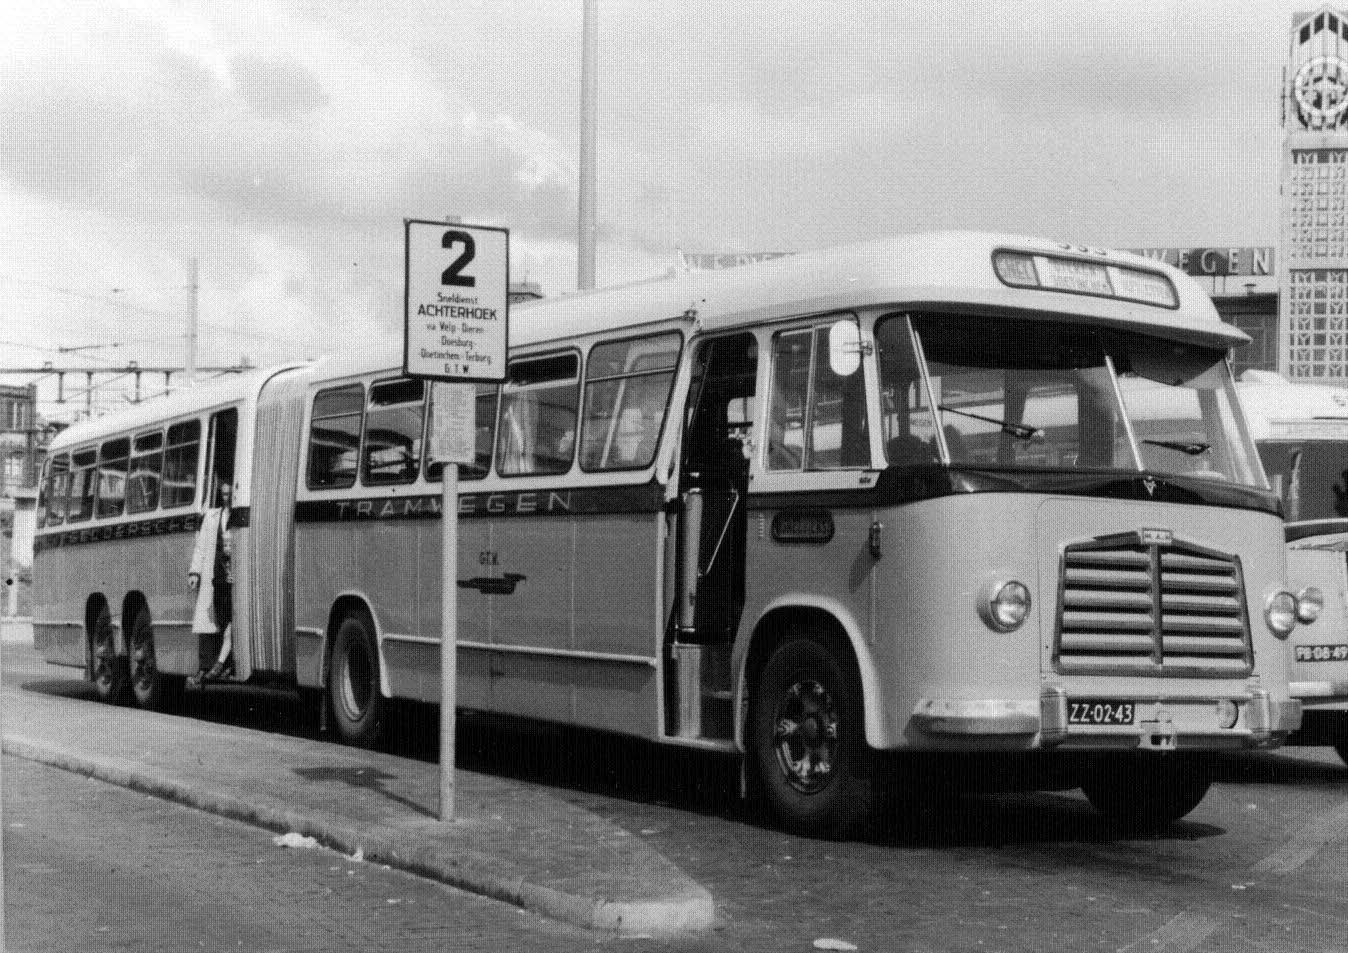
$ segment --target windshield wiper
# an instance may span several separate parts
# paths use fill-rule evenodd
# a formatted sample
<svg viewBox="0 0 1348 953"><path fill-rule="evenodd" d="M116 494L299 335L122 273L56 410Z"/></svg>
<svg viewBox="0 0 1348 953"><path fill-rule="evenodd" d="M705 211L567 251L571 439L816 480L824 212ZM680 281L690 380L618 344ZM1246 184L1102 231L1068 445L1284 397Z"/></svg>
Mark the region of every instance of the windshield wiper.
<svg viewBox="0 0 1348 953"><path fill-rule="evenodd" d="M1034 442L1043 441L1044 433L1041 429L1013 423L957 409L944 405L939 405L936 409L996 425L1000 428L1001 432L1019 439Z"/></svg>
<svg viewBox="0 0 1348 953"><path fill-rule="evenodd" d="M1142 439L1143 443L1149 444L1177 451L1190 456L1198 456L1212 448L1210 444L1201 442L1188 443L1184 442L1149 439Z"/></svg>

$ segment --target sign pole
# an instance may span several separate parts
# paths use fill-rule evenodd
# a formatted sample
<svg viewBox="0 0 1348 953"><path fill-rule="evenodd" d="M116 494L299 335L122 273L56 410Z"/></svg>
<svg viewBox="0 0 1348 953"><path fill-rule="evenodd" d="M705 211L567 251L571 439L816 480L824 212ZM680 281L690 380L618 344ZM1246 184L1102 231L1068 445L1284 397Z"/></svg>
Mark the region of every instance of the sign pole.
<svg viewBox="0 0 1348 953"><path fill-rule="evenodd" d="M445 222L406 219L405 223L404 372L410 378L432 383L427 453L430 460L442 464L441 523L440 779L438 813L442 823L455 820L457 664L458 465L476 463L476 384L504 382L508 348L509 290L509 232L505 229Z"/></svg>
<svg viewBox="0 0 1348 953"><path fill-rule="evenodd" d="M443 822L454 820L455 810L457 641L457 575L458 529L457 500L458 464L453 461L443 464L441 513L442 533L442 572L441 576L442 612L440 666L441 670L439 818Z"/></svg>

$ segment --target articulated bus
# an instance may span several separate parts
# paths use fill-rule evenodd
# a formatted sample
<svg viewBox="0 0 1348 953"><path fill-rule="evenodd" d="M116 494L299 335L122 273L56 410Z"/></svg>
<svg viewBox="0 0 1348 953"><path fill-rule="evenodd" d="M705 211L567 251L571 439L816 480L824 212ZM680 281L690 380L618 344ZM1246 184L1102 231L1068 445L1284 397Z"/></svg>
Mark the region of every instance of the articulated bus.
<svg viewBox="0 0 1348 953"><path fill-rule="evenodd" d="M1173 268L1130 255L1011 236L944 232L897 238L541 301L514 312L506 383L476 386L477 457L460 474L458 704L465 709L614 732L743 758L746 779L786 827L831 837L850 829L930 757L1024 768L1029 784L1082 788L1095 808L1129 825L1162 826L1194 809L1209 787L1213 754L1278 745L1300 724L1300 704L1288 694L1285 643L1303 607L1286 585L1281 500L1268 484L1237 400L1226 352L1245 335L1220 321L1202 288ZM393 699L439 701L440 468L425 458L429 388L402 376L400 340L386 350L255 372L70 428L50 446L38 534L35 640L48 661L82 668L106 700L163 706L217 646L191 634L186 570L194 528L225 482L233 487L235 680L282 682L323 700L343 741L377 743ZM1206 443L1205 472L1130 412L1160 394L1183 409L1180 426ZM1051 402L1060 419L1047 431L1034 416Z"/></svg>
<svg viewBox="0 0 1348 953"><path fill-rule="evenodd" d="M1323 593L1323 621L1310 629L1299 629L1289 643L1290 693L1303 704L1303 728L1291 739L1293 743L1332 745L1348 763L1348 435L1348 388L1291 382L1272 372L1246 371L1236 385L1266 472L1285 505L1288 575L1298 586L1313 587Z"/></svg>

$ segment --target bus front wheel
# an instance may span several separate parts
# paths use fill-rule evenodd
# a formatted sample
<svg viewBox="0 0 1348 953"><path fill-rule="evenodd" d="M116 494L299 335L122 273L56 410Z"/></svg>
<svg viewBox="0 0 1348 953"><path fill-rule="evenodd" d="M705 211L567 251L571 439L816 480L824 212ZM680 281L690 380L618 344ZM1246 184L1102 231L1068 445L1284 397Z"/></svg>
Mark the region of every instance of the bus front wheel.
<svg viewBox="0 0 1348 953"><path fill-rule="evenodd" d="M119 705L126 704L130 699L130 681L127 659L117 654L114 631L108 610L104 606L94 624L90 639L91 669L92 682L98 699L102 702Z"/></svg>
<svg viewBox="0 0 1348 953"><path fill-rule="evenodd" d="M386 701L381 694L378 653L371 625L365 617L353 614L345 617L339 625L334 639L329 680L329 696L334 722L343 743L371 748L381 740L386 720Z"/></svg>
<svg viewBox="0 0 1348 953"><path fill-rule="evenodd" d="M1082 781L1083 792L1094 808L1114 822L1128 829L1142 831L1162 830L1194 810L1206 795L1212 780L1212 766L1206 759L1173 754L1136 757L1119 756L1100 760L1088 767Z"/></svg>
<svg viewBox="0 0 1348 953"><path fill-rule="evenodd" d="M153 628L148 609L142 606L137 612L132 623L129 638L130 665L129 674L131 689L137 706L148 710L163 711L171 709L180 698L185 684L183 677L166 674L159 670L156 659Z"/></svg>
<svg viewBox="0 0 1348 953"><path fill-rule="evenodd" d="M874 801L872 762L864 737L860 683L854 666L844 661L826 642L810 637L795 637L783 643L773 653L760 673L750 715L751 757L770 808L783 825L791 830L815 836L843 837L871 813Z"/></svg>

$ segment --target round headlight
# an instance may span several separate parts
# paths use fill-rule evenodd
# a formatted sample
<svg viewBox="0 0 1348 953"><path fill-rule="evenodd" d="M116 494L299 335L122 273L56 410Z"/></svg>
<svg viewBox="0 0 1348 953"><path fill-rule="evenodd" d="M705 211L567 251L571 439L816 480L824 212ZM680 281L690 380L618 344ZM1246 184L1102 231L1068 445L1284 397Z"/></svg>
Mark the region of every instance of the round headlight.
<svg viewBox="0 0 1348 953"><path fill-rule="evenodd" d="M1318 618L1324 606L1324 599L1321 590L1317 587L1312 586L1302 589L1297 595L1297 608L1296 617L1299 622L1306 623L1312 623Z"/></svg>
<svg viewBox="0 0 1348 953"><path fill-rule="evenodd" d="M982 616L987 624L998 631L1009 632L1019 627L1025 621L1031 606L1031 597L1028 588L1020 582L1012 581L991 586L991 594L980 607Z"/></svg>
<svg viewBox="0 0 1348 953"><path fill-rule="evenodd" d="M1293 629L1296 623L1297 615L1297 600L1290 592L1280 591L1270 595L1266 603L1265 612L1266 622L1275 636L1285 639Z"/></svg>
<svg viewBox="0 0 1348 953"><path fill-rule="evenodd" d="M1239 709L1235 702L1229 699L1222 699L1217 702L1217 714L1219 729L1229 729L1235 726L1239 715Z"/></svg>

